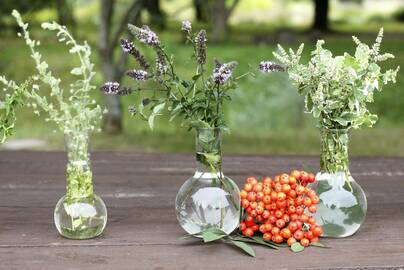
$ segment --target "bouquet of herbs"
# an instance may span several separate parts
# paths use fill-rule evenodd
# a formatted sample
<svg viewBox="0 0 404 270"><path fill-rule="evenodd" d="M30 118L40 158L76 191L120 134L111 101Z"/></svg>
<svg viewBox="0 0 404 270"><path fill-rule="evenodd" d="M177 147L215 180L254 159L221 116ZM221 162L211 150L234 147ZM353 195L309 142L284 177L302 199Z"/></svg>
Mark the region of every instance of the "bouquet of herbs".
<svg viewBox="0 0 404 270"><path fill-rule="evenodd" d="M384 85L395 81L399 67L385 71L378 64L394 57L391 53L380 53L380 48L383 36L383 29L381 29L374 44L370 47L355 37L352 38L356 45L356 50L354 55L346 53L340 56L333 56L331 51L323 48L325 41L319 40L316 45L316 49L311 54L311 58L307 64L300 63L304 45L302 43L295 53L291 48L288 53L282 46L278 45L279 53L273 53L276 58L283 66L267 61L261 62L260 67L262 72L282 71L286 69L290 78L297 88L300 95L304 96L306 112L311 113L318 121L318 125L324 132L336 130L342 130L346 131L352 128L356 129L365 126L370 127L374 125L377 120L377 115L370 112L367 105L374 101L374 93L382 91ZM327 143L333 146L331 150L345 147L347 136L329 136ZM334 158L330 154L330 161ZM332 172L337 169L330 168Z"/></svg>
<svg viewBox="0 0 404 270"><path fill-rule="evenodd" d="M4 76L0 76L0 82L4 84L3 94L2 100L0 100L0 144L5 142L7 138L13 135L16 119L16 112L17 108L24 105L25 96L24 94L32 82L31 78L28 79L20 85L13 81L8 79Z"/></svg>
<svg viewBox="0 0 404 270"><path fill-rule="evenodd" d="M129 30L139 42L145 44L153 50L155 55L155 61L151 65L136 47L134 43L127 39L122 39L121 44L124 52L131 55L137 62L140 69L129 70L126 74L138 84L134 87L122 87L118 82L107 82L102 88L105 94L128 95L137 91L148 92L137 107L130 108L131 113L138 114L149 123L150 128L153 128L155 119L166 107L170 116L170 122L179 115L184 120L183 124L190 128L225 128L222 110L224 101L230 99L228 91L237 88L235 81L232 75L234 69L237 65L237 62L221 63L216 59L213 75L207 75L206 62L207 57L206 30L200 30L197 34L193 33L191 23L184 20L181 28L184 33L187 42L193 46L194 51L193 56L195 60L195 74L189 79L183 79L176 72L173 58L167 54L165 46L160 41L157 35L146 26L140 28L129 24Z"/></svg>
<svg viewBox="0 0 404 270"><path fill-rule="evenodd" d="M202 138L198 138L202 145L201 154L199 160L209 168L215 167L220 160L220 153L215 152L217 141L214 130L221 129L226 129L223 113L223 103L230 98L229 91L237 88L236 80L242 77L234 78L232 74L238 63L234 62L222 63L215 59L215 67L210 75L206 67L207 57L207 41L205 29L194 34L190 21L184 21L181 28L187 42L193 46L193 57L195 61L195 73L191 78L185 79L180 77L175 68L173 57L168 55L166 48L160 41L158 36L145 25L140 28L129 24L129 29L138 42L144 44L154 51L155 59L151 64L130 39L121 39L121 45L124 52L132 56L140 68L127 71L126 75L138 83L133 87L125 87L116 82L107 82L101 89L105 94L126 95L136 92L143 92L142 99L138 106L129 108L132 114L137 114L146 121L153 130L155 118L165 109L167 110L171 121L177 117L182 117L183 125L191 129L211 129L211 132L204 132Z"/></svg>
<svg viewBox="0 0 404 270"><path fill-rule="evenodd" d="M69 47L69 53L77 55L80 65L71 70L71 75L79 77L74 83L70 84L70 88L65 90L60 86L61 80L54 76L47 63L42 59L42 55L36 50L41 42L31 39L28 30L28 24L24 23L19 13L15 9L12 14L16 19L23 32L18 35L23 37L31 52L31 56L35 63L37 74L32 76L33 85L31 89L25 89L20 93L30 100L27 105L33 108L35 114L40 115L40 109L48 115L45 121L53 121L59 129L69 138L68 143L68 152L69 160L81 161L88 162L88 138L90 133L99 130L99 123L102 117L102 110L100 106L96 105L96 101L91 98L90 93L96 87L92 85L92 80L95 74L91 60L91 50L88 44L79 45L64 26L59 25L55 22L51 23L43 23L42 28L46 30L55 31L59 42L64 43ZM68 166L67 170L68 178L77 184L75 190L68 191L72 196L76 193L92 193L91 171L87 170L84 172L80 166ZM39 91L42 88L47 88L51 91L49 97ZM12 82L7 84L12 88L17 89L17 85Z"/></svg>

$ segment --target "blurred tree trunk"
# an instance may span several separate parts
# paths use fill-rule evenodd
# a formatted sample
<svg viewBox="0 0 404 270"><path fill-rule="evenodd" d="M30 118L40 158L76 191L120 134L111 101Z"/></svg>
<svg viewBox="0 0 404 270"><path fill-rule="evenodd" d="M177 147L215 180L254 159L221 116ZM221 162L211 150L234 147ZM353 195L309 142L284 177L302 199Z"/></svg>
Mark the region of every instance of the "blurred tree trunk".
<svg viewBox="0 0 404 270"><path fill-rule="evenodd" d="M166 26L166 17L162 10L161 9L160 4L160 0L145 0L144 5L150 16L150 24L154 25L160 28L160 29L164 29Z"/></svg>
<svg viewBox="0 0 404 270"><path fill-rule="evenodd" d="M329 5L329 0L314 0L315 10L314 15L314 19L312 28L313 30L328 31L329 29L328 21Z"/></svg>
<svg viewBox="0 0 404 270"><path fill-rule="evenodd" d="M134 21L139 17L143 4L143 0L134 0L129 8L124 15L120 17L117 28L114 32L113 23L114 9L116 1L112 0L101 0L101 9L99 31L99 52L101 63L101 67L105 81L119 81L121 80L126 69L126 65L127 59L126 54L121 53L117 55L114 55L114 51L119 45L119 39L122 33L127 31L127 24ZM114 95L106 95L106 105L108 112L104 118L104 130L109 133L120 133L122 130L122 107L119 97Z"/></svg>
<svg viewBox="0 0 404 270"><path fill-rule="evenodd" d="M213 0L213 2L211 5L212 27L212 41L217 42L223 41L226 37L227 35L228 25L227 25L229 17L230 17L235 8L239 2L239 0L235 0L233 1L231 6L230 7L226 7L226 0Z"/></svg>
<svg viewBox="0 0 404 270"><path fill-rule="evenodd" d="M76 22L74 16L74 11L73 2L69 0L56 0L56 7L58 15L58 21L61 25L65 25L70 26L74 28L76 27Z"/></svg>
<svg viewBox="0 0 404 270"><path fill-rule="evenodd" d="M208 9L209 9L208 5L208 1L204 0L193 0L193 3L195 11L195 17L197 22L201 22L205 23L208 22L209 18L209 14Z"/></svg>

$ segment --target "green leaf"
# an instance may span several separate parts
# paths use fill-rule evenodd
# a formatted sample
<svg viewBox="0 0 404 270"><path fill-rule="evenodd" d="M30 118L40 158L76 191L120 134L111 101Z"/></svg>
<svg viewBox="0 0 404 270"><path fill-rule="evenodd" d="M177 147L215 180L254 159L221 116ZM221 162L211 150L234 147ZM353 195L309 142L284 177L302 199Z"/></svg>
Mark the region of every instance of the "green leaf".
<svg viewBox="0 0 404 270"><path fill-rule="evenodd" d="M202 232L202 237L205 243L206 243L218 240L226 236L227 236L227 234L220 230L214 230L210 229Z"/></svg>
<svg viewBox="0 0 404 270"><path fill-rule="evenodd" d="M231 240L231 243L235 245L235 246L239 248L249 255L253 257L255 257L255 253L253 249L248 245L245 243L241 241L239 241Z"/></svg>
<svg viewBox="0 0 404 270"><path fill-rule="evenodd" d="M305 249L304 246L303 246L299 243L297 242L293 244L292 243L291 250L296 253L299 252L303 251Z"/></svg>
<svg viewBox="0 0 404 270"><path fill-rule="evenodd" d="M312 246L323 248L331 248L327 246L326 246L323 244L319 242L314 242L309 245Z"/></svg>
<svg viewBox="0 0 404 270"><path fill-rule="evenodd" d="M255 236L250 239L252 239L258 244L267 246L274 249L278 249L278 247L270 242L267 242L262 239L262 238Z"/></svg>
<svg viewBox="0 0 404 270"><path fill-rule="evenodd" d="M72 69L70 73L74 75L82 75L83 71L82 73L82 68L78 67L77 67L73 69Z"/></svg>

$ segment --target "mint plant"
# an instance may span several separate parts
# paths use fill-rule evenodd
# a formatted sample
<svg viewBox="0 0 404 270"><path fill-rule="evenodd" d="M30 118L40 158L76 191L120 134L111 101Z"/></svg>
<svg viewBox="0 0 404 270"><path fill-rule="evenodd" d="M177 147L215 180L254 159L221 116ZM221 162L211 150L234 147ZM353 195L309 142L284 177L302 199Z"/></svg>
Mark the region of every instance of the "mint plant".
<svg viewBox="0 0 404 270"><path fill-rule="evenodd" d="M371 127L376 123L378 116L369 110L368 103L374 102L374 93L383 91L383 86L391 82L395 83L399 67L384 71L378 63L394 58L393 54L380 52L384 29L380 29L375 42L372 46L365 45L358 38L353 37L356 47L354 55L348 53L338 56L333 56L332 52L322 46L326 43L322 40L317 41L316 48L311 53L311 59L306 63L301 63L301 55L305 44L301 44L296 52L291 49L287 52L282 46L278 45L279 52L272 53L283 66L267 61L261 62L260 69L264 72L283 71L284 68L300 95L304 96L306 112L311 113L317 121L317 125L323 130L347 130L352 128ZM341 152L347 152L346 148L347 136L327 136L324 142L331 148L329 154L324 156L327 160L335 162L322 162L330 166L327 170L333 172L341 169L331 166L349 163L347 161L334 159L347 159L347 155L342 153L339 158L331 153L336 149L341 149ZM324 131L324 135L333 133Z"/></svg>

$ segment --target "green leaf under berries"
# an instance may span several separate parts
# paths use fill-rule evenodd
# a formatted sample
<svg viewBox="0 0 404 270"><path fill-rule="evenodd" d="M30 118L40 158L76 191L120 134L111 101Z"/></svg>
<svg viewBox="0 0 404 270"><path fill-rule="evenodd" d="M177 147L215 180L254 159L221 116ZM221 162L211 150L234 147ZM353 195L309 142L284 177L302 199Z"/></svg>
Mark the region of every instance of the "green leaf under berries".
<svg viewBox="0 0 404 270"><path fill-rule="evenodd" d="M293 244L292 243L291 250L296 253L299 252L303 251L306 248L299 243L297 242Z"/></svg>
<svg viewBox="0 0 404 270"><path fill-rule="evenodd" d="M323 248L331 248L319 242L314 242L309 244L311 245L309 246L313 246Z"/></svg>
<svg viewBox="0 0 404 270"><path fill-rule="evenodd" d="M234 245L242 250L249 255L253 257L255 257L255 251L248 245L242 241L232 240L230 240L233 245L234 243Z"/></svg>
<svg viewBox="0 0 404 270"><path fill-rule="evenodd" d="M227 234L219 229L215 228L212 228L205 231L201 232L202 237L205 243L206 243L218 240L226 236L227 236Z"/></svg>

